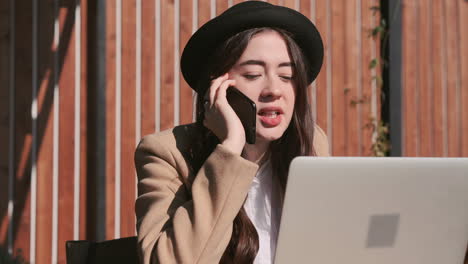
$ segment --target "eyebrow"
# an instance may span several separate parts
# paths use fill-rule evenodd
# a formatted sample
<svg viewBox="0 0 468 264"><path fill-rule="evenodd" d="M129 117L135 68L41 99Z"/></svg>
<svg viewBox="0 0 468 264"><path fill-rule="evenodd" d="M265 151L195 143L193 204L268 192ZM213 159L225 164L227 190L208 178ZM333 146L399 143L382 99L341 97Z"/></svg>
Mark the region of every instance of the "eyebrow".
<svg viewBox="0 0 468 264"><path fill-rule="evenodd" d="M266 65L267 64L263 61L259 60L248 60L239 64L239 66L252 65L257 65L265 67ZM291 62L283 62L278 65L278 67L294 67L294 64Z"/></svg>
<svg viewBox="0 0 468 264"><path fill-rule="evenodd" d="M280 67L294 67L294 63L290 62L284 62L282 63L281 63L277 66Z"/></svg>

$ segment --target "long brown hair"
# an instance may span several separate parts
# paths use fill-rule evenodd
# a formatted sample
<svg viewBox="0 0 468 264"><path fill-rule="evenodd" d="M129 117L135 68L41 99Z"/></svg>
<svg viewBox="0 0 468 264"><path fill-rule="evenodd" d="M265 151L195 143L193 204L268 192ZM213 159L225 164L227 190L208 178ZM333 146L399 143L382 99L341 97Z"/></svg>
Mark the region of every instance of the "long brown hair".
<svg viewBox="0 0 468 264"><path fill-rule="evenodd" d="M280 197L284 196L287 180L289 165L294 157L316 155L313 146L314 124L309 101L309 93L307 87L307 75L308 63L299 47L288 32L275 28L253 28L241 32L231 37L218 47L209 61L198 83L198 91L205 91L209 86L211 80L224 74L230 70L238 60L254 35L264 31L273 30L279 33L285 41L294 67L293 81L296 89L296 98L292 120L282 137L270 144L269 151L274 177L280 184ZM221 259L221 263L253 263L259 248L259 238L257 232L242 206L233 223L233 232L229 243ZM205 132L198 141L199 155L193 169L197 171L214 148L218 141L215 135L202 126L204 115L203 94L199 94L196 99L197 123Z"/></svg>

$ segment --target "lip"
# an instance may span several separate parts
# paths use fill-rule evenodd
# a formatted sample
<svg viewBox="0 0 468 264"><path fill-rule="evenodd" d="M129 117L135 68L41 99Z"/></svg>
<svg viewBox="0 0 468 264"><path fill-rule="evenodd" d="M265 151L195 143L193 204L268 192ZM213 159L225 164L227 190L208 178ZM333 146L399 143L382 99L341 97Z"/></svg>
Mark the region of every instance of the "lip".
<svg viewBox="0 0 468 264"><path fill-rule="evenodd" d="M271 106L269 107L264 107L259 109L258 114L259 115L264 112L274 112L272 111L278 112L279 115L284 114L284 112L282 108L281 107Z"/></svg>
<svg viewBox="0 0 468 264"><path fill-rule="evenodd" d="M282 119L282 116L284 113L281 107L263 107L265 108L261 108L258 112L259 118L263 126L267 127L268 128L272 128L277 126L281 123ZM277 114L274 118L270 117L266 115L261 114L266 112L276 112Z"/></svg>

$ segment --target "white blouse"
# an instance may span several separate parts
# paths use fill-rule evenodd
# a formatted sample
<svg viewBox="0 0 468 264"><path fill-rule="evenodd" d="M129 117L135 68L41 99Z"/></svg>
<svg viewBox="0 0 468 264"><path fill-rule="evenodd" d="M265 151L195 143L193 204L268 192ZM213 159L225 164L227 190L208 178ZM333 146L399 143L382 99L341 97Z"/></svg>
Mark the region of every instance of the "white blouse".
<svg viewBox="0 0 468 264"><path fill-rule="evenodd" d="M259 237L259 250L254 262L254 264L260 264L273 263L275 253L279 227L279 223L281 214L281 210L279 202L279 188L277 183L272 180L272 170L270 161L268 160L261 166L256 175L250 188L244 207L248 216L257 230Z"/></svg>

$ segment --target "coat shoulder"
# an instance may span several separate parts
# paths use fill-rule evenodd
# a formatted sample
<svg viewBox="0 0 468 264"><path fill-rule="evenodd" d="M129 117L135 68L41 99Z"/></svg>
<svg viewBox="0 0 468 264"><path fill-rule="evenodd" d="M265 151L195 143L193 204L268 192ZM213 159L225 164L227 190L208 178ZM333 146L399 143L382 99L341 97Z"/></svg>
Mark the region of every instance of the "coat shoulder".
<svg viewBox="0 0 468 264"><path fill-rule="evenodd" d="M191 170L191 160L188 156L190 145L193 141L193 137L201 133L195 124L189 124L187 125L182 125L166 130L147 135L142 138L135 151L135 163L137 167L144 160L150 157L157 157L163 160L177 170L179 176L182 176L183 182L186 182Z"/></svg>
<svg viewBox="0 0 468 264"><path fill-rule="evenodd" d="M200 133L198 129L195 124L189 124L177 126L173 128L162 131L149 134L143 137L137 147L136 152L143 150L153 149L154 150L159 149L174 150L182 151L184 147L189 144L194 136Z"/></svg>

